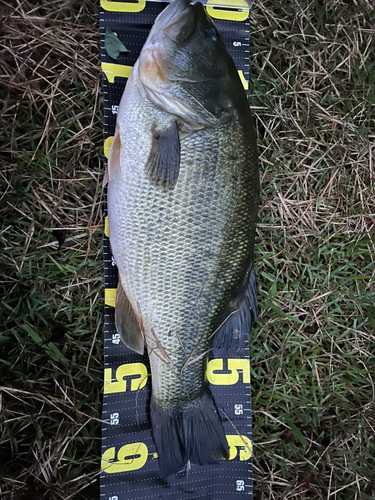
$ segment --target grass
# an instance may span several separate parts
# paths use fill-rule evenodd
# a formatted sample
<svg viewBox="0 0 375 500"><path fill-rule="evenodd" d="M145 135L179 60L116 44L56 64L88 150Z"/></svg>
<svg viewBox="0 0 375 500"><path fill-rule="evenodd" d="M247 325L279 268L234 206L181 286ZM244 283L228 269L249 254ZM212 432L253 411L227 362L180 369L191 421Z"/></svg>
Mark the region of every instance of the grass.
<svg viewBox="0 0 375 500"><path fill-rule="evenodd" d="M257 263L261 316L251 336L251 357L254 428L255 500L298 499L366 500L375 498L374 390L375 368L375 203L374 199L375 17L371 1L317 0L256 0L252 10L250 68L252 74L250 96L257 125L262 177L262 198L257 247ZM2 499L20 500L99 499L100 421L103 359L102 354L103 311L101 181L103 171L101 79L99 64L97 2L28 1L9 6L1 15L0 96L3 101L0 120L1 148L0 264L2 296L0 342L1 410L0 470Z"/></svg>
<svg viewBox="0 0 375 500"><path fill-rule="evenodd" d="M103 313L103 290L101 240L102 119L96 6L90 3L74 5L63 2L22 2L16 10L11 8L3 14L2 24L0 93L4 100L0 124L2 140L1 155L1 285L2 297L0 341L1 401L1 433L0 472L2 479L2 498L19 500L84 498L91 499L98 497L98 480L100 457L100 407L103 370L102 347Z"/></svg>
<svg viewBox="0 0 375 500"><path fill-rule="evenodd" d="M366 2L357 5L347 2L267 2L254 2L251 68L254 78L251 98L257 120L262 168L262 206L260 212L258 255L259 288L262 310L258 326L251 334L254 420L256 499L369 499L375 497L374 392L375 345L374 326L375 282L375 222L373 144L375 136L374 50L373 33L374 13Z"/></svg>

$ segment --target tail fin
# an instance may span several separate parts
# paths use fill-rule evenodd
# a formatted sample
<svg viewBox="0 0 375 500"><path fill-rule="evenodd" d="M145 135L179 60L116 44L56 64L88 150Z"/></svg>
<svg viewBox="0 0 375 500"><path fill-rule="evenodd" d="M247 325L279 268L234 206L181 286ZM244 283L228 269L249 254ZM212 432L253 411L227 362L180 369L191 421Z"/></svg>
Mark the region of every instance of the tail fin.
<svg viewBox="0 0 375 500"><path fill-rule="evenodd" d="M154 439L158 453L160 470L164 479L180 471L189 461L200 465L212 464L217 461L229 458L229 450L226 438L211 392L207 386L205 391L197 398L186 403L176 411L166 413L155 401L151 400L150 414Z"/></svg>

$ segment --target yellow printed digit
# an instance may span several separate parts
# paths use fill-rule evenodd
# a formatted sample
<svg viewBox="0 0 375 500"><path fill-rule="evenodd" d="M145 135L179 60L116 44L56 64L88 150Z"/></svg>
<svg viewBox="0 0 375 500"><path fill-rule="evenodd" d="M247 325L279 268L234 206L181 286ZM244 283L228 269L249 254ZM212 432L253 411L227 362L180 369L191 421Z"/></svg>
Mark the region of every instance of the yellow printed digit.
<svg viewBox="0 0 375 500"><path fill-rule="evenodd" d="M249 86L249 84L247 80L246 80L242 70L238 70L238 72L241 82L242 83L245 90L248 90Z"/></svg>
<svg viewBox="0 0 375 500"><path fill-rule="evenodd" d="M104 394L109 394L125 392L128 390L128 381L123 379L126 377L133 376L139 376L130 380L130 391L136 391L143 388L147 382L148 375L146 366L142 363L130 363L128 364L120 365L116 371L116 381L112 383L112 369L110 368L105 369L104 378Z"/></svg>
<svg viewBox="0 0 375 500"><path fill-rule="evenodd" d="M117 289L115 288L106 288L105 291L105 304L112 307L115 307L116 295Z"/></svg>
<svg viewBox="0 0 375 500"><path fill-rule="evenodd" d="M249 12L249 8L248 4L246 0L208 0L207 5L207 12L212 18L224 20L237 21L244 21L248 18ZM224 8L229 6L229 9Z"/></svg>
<svg viewBox="0 0 375 500"><path fill-rule="evenodd" d="M109 153L111 145L113 141L113 136L110 136L106 138L104 144L104 154L108 160L109 157Z"/></svg>
<svg viewBox="0 0 375 500"><path fill-rule="evenodd" d="M116 77L129 78L132 71L134 67L124 65L109 63L102 63L102 69L109 83L114 83ZM238 73L242 83L246 91L248 88L248 82L245 78L242 70L239 70ZM106 154L106 155L108 159L108 154ZM109 148L108 151L109 154Z"/></svg>
<svg viewBox="0 0 375 500"><path fill-rule="evenodd" d="M105 0L101 0L100 3L101 6L104 10L112 12L132 12L130 13L141 12L145 8L146 4L146 0L138 0L134 2L120 2Z"/></svg>
<svg viewBox="0 0 375 500"><path fill-rule="evenodd" d="M252 455L252 444L250 440L247 436L243 435L228 435L226 436L229 447L229 454L230 452L229 460L233 460L237 455L239 448L239 457L240 461L244 461L249 460Z"/></svg>
<svg viewBox="0 0 375 500"><path fill-rule="evenodd" d="M224 363L222 358L210 360L207 367L207 377L209 382L214 385L232 385L236 384L239 380L240 375L238 371L242 372L243 383L250 383L250 367L249 360L245 358L233 359L228 359L227 362L228 370L231 373L215 373L224 370Z"/></svg>
<svg viewBox="0 0 375 500"><path fill-rule="evenodd" d="M105 236L109 237L109 223L108 216L106 216L105 219L105 225L104 232Z"/></svg>
<svg viewBox="0 0 375 500"><path fill-rule="evenodd" d="M101 67L109 83L114 83L116 77L129 78L130 75L134 67L130 66L110 63L102 63Z"/></svg>
<svg viewBox="0 0 375 500"><path fill-rule="evenodd" d="M232 385L236 384L239 378L238 372L232 372L227 374L215 373L219 371L223 371L224 367L224 363L223 359L213 359L209 361L207 368L207 377L209 382L214 385Z"/></svg>
<svg viewBox="0 0 375 500"><path fill-rule="evenodd" d="M115 461L116 452L115 447L109 448L102 454L101 467L104 472L109 474L125 472L141 469L146 463L148 456L148 447L143 443L139 442L125 445L120 448L117 454L117 460Z"/></svg>

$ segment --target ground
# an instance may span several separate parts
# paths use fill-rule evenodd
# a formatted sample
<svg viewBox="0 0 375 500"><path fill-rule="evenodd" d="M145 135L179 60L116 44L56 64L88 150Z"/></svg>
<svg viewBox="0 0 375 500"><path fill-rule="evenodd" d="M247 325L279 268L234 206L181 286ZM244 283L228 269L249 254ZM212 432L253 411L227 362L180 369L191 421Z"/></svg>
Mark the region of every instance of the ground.
<svg viewBox="0 0 375 500"><path fill-rule="evenodd" d="M254 428L255 500L297 499L368 500L375 498L374 392L375 366L375 168L374 149L375 127L375 16L373 0L255 0L251 11L250 100L256 123L261 164L262 198L259 216L256 263L261 315L250 337ZM96 1L40 0L8 2L0 20L1 176L1 200L0 263L2 302L0 313L1 434L0 473L3 500L89 499L99 498L100 416L103 364L102 186L103 166L101 77L99 60L98 7Z"/></svg>

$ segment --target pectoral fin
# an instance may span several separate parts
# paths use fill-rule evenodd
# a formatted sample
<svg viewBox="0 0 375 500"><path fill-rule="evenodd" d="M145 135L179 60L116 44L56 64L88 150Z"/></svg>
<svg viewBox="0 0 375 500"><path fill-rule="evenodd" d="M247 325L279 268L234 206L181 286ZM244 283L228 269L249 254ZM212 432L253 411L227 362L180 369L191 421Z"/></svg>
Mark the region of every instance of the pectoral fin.
<svg viewBox="0 0 375 500"><path fill-rule="evenodd" d="M117 332L119 333L125 345L139 354L143 354L144 350L144 335L139 321L122 286L121 281L119 280L116 297L115 312L115 323Z"/></svg>
<svg viewBox="0 0 375 500"><path fill-rule="evenodd" d="M173 121L169 128L160 131L155 128L153 131L153 140L152 147L146 165L146 170L154 181L163 185L166 186L174 187L178 179L180 164L180 145L179 134L176 121Z"/></svg>

